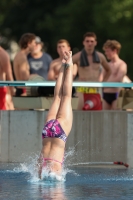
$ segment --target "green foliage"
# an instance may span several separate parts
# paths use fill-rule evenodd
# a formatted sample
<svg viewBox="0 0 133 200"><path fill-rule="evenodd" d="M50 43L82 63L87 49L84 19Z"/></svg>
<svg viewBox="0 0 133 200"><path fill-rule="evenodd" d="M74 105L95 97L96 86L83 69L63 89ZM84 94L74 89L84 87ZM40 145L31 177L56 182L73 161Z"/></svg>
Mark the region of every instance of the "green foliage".
<svg viewBox="0 0 133 200"><path fill-rule="evenodd" d="M0 3L1 12L0 13L0 19L1 33L9 38L15 38L17 41L23 33L28 32L33 32L41 37L45 43L48 49L49 53L51 53L53 57L57 56L56 51L56 44L57 40L63 38L68 39L71 44L72 48L82 49L82 37L85 32L89 31L93 31L97 34L98 42L97 49L102 51L102 47L104 42L108 39L116 39L122 44L122 48L120 56L128 65L128 72L129 76L133 79L132 59L133 29L132 25L133 23L133 0L114 0L110 1L104 0L68 0L64 1L60 0L13 0L8 1L6 0L1 0Z"/></svg>

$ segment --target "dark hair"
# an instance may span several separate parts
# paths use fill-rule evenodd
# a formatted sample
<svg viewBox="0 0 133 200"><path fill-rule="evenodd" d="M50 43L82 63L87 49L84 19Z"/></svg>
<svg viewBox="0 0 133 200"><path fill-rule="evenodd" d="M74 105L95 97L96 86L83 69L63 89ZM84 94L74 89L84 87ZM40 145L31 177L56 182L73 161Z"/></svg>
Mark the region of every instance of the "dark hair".
<svg viewBox="0 0 133 200"><path fill-rule="evenodd" d="M57 43L57 45L61 43L66 43L70 48L70 43L65 39L60 39Z"/></svg>
<svg viewBox="0 0 133 200"><path fill-rule="evenodd" d="M88 32L83 35L83 40L87 37L93 37L96 41L97 39L97 37L95 33L93 32Z"/></svg>
<svg viewBox="0 0 133 200"><path fill-rule="evenodd" d="M117 50L118 55L119 54L121 47L121 45L118 41L114 40L108 40L104 43L103 48L104 51L106 48L110 48L112 50Z"/></svg>
<svg viewBox="0 0 133 200"><path fill-rule="evenodd" d="M26 33L22 35L20 39L19 44L22 49L26 49L28 45L28 43L30 43L36 38L35 34L31 33Z"/></svg>

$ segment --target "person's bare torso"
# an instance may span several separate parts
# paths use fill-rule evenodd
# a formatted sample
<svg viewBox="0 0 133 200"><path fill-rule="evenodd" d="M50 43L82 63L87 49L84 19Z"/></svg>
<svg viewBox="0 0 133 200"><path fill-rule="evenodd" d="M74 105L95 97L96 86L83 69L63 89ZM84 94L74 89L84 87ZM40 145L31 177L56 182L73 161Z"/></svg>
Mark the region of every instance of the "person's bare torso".
<svg viewBox="0 0 133 200"><path fill-rule="evenodd" d="M95 63L94 64L92 55L88 55L87 57L89 62L89 66L84 66L86 67L80 66L80 59L81 51L79 54L78 64L77 62L78 65L78 69L79 81L85 81L94 82L98 82L100 78L101 66L101 57L99 52L97 52L100 60L100 63Z"/></svg>
<svg viewBox="0 0 133 200"><path fill-rule="evenodd" d="M19 51L21 52L18 52L14 59L13 66L15 74L16 81L17 80L22 80L21 75L21 70L19 69L24 68L24 70L30 71L29 70L29 65L27 60L27 56L23 51Z"/></svg>
<svg viewBox="0 0 133 200"><path fill-rule="evenodd" d="M3 49L0 47L0 79L1 81L5 81L6 79L6 74L4 70L3 61L5 58L6 60L5 55L6 54L8 53Z"/></svg>
<svg viewBox="0 0 133 200"><path fill-rule="evenodd" d="M50 64L50 69L48 73L48 80L57 80L59 74L62 64L62 58L60 57L52 61L51 66ZM73 67L73 80L77 74L77 64L74 64Z"/></svg>
<svg viewBox="0 0 133 200"><path fill-rule="evenodd" d="M119 78L117 78L117 73L120 73L120 70L123 70L124 65L123 67L124 60L123 62L120 58L117 62L110 62L108 63L111 69L111 74L109 78L108 77L108 82L122 82L125 74L123 74L123 76ZM119 92L119 88L104 88L104 92L113 93Z"/></svg>
<svg viewBox="0 0 133 200"><path fill-rule="evenodd" d="M60 58L59 58L53 61L53 67L55 79L55 81L58 77L61 66L62 62Z"/></svg>
<svg viewBox="0 0 133 200"><path fill-rule="evenodd" d="M63 163L64 159L65 145L64 141L60 140L62 139L54 138L45 138L43 141L43 147L44 145L43 152L43 157L46 159L51 159L47 161L48 163L53 165L54 163L54 169L56 169L56 171L60 171L62 167L61 163ZM56 160L59 162L54 162L52 161Z"/></svg>

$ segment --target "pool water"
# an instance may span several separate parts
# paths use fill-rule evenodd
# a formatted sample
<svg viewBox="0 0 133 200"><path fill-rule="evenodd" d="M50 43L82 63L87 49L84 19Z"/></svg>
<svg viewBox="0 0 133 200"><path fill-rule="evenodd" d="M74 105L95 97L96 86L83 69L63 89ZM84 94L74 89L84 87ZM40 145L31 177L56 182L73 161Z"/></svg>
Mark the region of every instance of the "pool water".
<svg viewBox="0 0 133 200"><path fill-rule="evenodd" d="M62 181L48 179L48 180L39 181L36 174L32 169L32 165L26 165L25 163L21 164L4 164L0 163L0 200L61 200L115 200L113 199L120 200L133 200L133 170L124 168L119 169L113 168L106 168L78 167L74 168L70 167L64 170L66 175Z"/></svg>

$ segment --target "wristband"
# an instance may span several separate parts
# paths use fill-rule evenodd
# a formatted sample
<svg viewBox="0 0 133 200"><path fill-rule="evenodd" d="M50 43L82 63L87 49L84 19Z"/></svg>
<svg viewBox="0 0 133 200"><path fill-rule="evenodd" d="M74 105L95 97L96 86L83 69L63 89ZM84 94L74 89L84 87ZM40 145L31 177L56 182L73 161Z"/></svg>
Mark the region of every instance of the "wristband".
<svg viewBox="0 0 133 200"><path fill-rule="evenodd" d="M70 64L66 63L62 63L62 66L66 68L66 69L72 65L74 64L72 63Z"/></svg>

